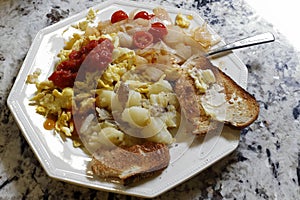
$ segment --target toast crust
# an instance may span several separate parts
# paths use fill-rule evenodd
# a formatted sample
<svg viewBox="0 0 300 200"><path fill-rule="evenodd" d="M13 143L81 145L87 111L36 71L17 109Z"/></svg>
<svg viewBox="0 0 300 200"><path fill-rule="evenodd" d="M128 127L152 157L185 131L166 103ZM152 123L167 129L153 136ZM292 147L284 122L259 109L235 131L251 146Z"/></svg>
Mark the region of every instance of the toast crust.
<svg viewBox="0 0 300 200"><path fill-rule="evenodd" d="M206 114L205 110L204 109L201 104L200 96L198 95L196 87L194 86L194 82L191 77L189 77L187 73L184 73L178 80L175 85L174 90L176 94L181 107L181 111L185 116L188 124L187 126L188 130L186 130L195 134L206 134L210 127L210 116Z"/></svg>
<svg viewBox="0 0 300 200"><path fill-rule="evenodd" d="M256 120L259 114L259 105L254 96L253 96L248 92L240 86L237 83L221 70L213 65L207 58L202 56L198 58L196 67L200 69L211 69L216 77L218 83L224 87L227 102L232 105L226 111L230 113L231 117L228 121L224 122L236 128L242 129L248 126Z"/></svg>
<svg viewBox="0 0 300 200"><path fill-rule="evenodd" d="M117 147L110 149L99 149L93 156L91 163L91 168L94 174L95 174L102 178L110 180L114 180L124 185L127 185L149 177L151 177L162 172L168 165L170 160L169 149L165 144L151 142L147 142L139 145L135 145L128 147Z"/></svg>
<svg viewBox="0 0 300 200"><path fill-rule="evenodd" d="M259 105L254 97L241 87L227 75L222 71L211 63L205 56L199 56L195 58L190 66L191 68L195 68L203 70L211 70L215 76L217 84L223 87L226 101L228 105L226 109L226 117L223 122L235 128L241 129L247 127L257 119L259 112ZM191 123L193 128L192 133L202 135L206 133L210 130L215 128L213 121L215 121L205 110L203 106L202 98L205 94L198 92L194 81L187 72L186 72L176 81L175 85L174 90L177 95L178 101L180 102L181 108L187 120ZM187 69L183 70L187 71Z"/></svg>

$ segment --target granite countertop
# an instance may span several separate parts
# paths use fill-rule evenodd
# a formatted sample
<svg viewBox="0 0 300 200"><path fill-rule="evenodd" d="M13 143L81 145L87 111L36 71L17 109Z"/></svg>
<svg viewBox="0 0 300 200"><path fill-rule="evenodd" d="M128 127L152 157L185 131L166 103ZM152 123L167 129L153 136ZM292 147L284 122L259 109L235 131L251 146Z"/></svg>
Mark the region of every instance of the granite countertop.
<svg viewBox="0 0 300 200"><path fill-rule="evenodd" d="M300 195L300 85L300 73L299 54L281 33L275 30L271 24L264 20L242 0L187 0L183 1L165 0L154 0L150 2L197 11L227 42L266 31L272 31L276 38L276 42L236 51L236 53L246 65L249 72L247 90L256 97L260 105L261 112L256 122L242 131L238 148L232 153L198 175L156 198L157 199L297 199ZM41 29L79 12L102 1L98 0L83 1L55 0L48 1L36 0L19 1L15 0L1 0L0 5L0 118L0 199L127 199L139 199L134 197L94 190L55 180L47 176L16 124L6 104L7 97L35 35Z"/></svg>

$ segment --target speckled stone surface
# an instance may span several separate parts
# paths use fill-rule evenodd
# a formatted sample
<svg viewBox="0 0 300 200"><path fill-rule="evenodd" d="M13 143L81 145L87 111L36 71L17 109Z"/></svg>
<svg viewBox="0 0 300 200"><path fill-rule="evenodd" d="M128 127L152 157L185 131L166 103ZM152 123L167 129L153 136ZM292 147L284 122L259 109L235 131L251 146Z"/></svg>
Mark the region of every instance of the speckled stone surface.
<svg viewBox="0 0 300 200"><path fill-rule="evenodd" d="M238 148L231 154L198 175L155 199L298 199L300 195L300 75L299 54L282 34L278 33L271 24L263 20L243 0L188 0L182 1L164 0L153 0L158 4L179 7L185 9L195 10L228 42L247 36L266 31L271 31L275 34L276 42L237 51L236 53L246 65L249 71L248 80L248 91L256 97L260 104L261 111L258 120L249 127L243 130ZM134 199L138 198L94 190L58 181L48 177L19 130L6 104L7 97L33 39L39 30L62 19L77 13L102 1L64 0L26 0L22 1L14 0L1 0L0 5L0 199Z"/></svg>

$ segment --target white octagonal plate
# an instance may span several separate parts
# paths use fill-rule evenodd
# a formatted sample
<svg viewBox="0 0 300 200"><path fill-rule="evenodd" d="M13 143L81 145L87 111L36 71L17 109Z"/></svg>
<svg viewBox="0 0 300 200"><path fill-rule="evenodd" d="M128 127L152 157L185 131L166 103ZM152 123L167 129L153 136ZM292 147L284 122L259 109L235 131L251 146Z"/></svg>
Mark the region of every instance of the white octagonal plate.
<svg viewBox="0 0 300 200"><path fill-rule="evenodd" d="M38 68L42 69L42 73L38 79L44 80L53 72L53 68L57 59L56 55L63 47L66 38L62 36L65 30L74 24L86 18L87 10L42 30L37 35L29 51L8 98L8 105L24 136L47 173L51 177L64 181L89 187L118 193L150 198L159 195L192 177L225 156L232 152L238 146L240 133L225 126L221 135L211 135L203 140L197 139L182 153L180 145L174 145L170 148L171 162L169 166L161 175L129 187L124 187L116 184L100 181L87 173L87 167L91 157L79 148L74 148L70 139L64 140L59 134L44 129L43 125L45 118L35 112L35 107L29 105L29 99L34 95L35 87L34 85L25 84L27 75L31 74ZM247 67L232 53L211 61L217 65L240 85L245 88L247 83ZM97 17L101 16L101 19L109 19L113 12L120 9L129 12L137 8L150 11L159 5L145 4L134 2L112 0L114 1L108 1L93 7L94 10L98 10ZM204 21L195 12L167 7L166 9L169 13L173 20L178 13L193 15L192 26L201 25Z"/></svg>

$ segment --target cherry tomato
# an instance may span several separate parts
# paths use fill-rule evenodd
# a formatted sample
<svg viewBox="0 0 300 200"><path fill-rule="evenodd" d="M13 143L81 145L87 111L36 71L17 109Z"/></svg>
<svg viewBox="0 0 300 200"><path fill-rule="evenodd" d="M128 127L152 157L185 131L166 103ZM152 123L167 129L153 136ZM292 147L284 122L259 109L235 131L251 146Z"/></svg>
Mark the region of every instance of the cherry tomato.
<svg viewBox="0 0 300 200"><path fill-rule="evenodd" d="M155 42L163 38L164 36L168 34L167 28L166 27L163 23L159 22L156 22L151 24L151 28L149 30L149 34L150 32L155 40Z"/></svg>
<svg viewBox="0 0 300 200"><path fill-rule="evenodd" d="M152 18L153 17L155 16L152 14L147 14L149 13L145 11L141 11L137 13L134 17L134 19L136 19L140 18L148 20Z"/></svg>
<svg viewBox="0 0 300 200"><path fill-rule="evenodd" d="M123 11L121 10L117 10L119 11L114 12L111 17L111 23L115 23L123 20L128 19L128 15Z"/></svg>
<svg viewBox="0 0 300 200"><path fill-rule="evenodd" d="M134 33L133 38L133 42L135 46L142 49L145 48L153 43L153 37L149 32L143 31L138 31Z"/></svg>

